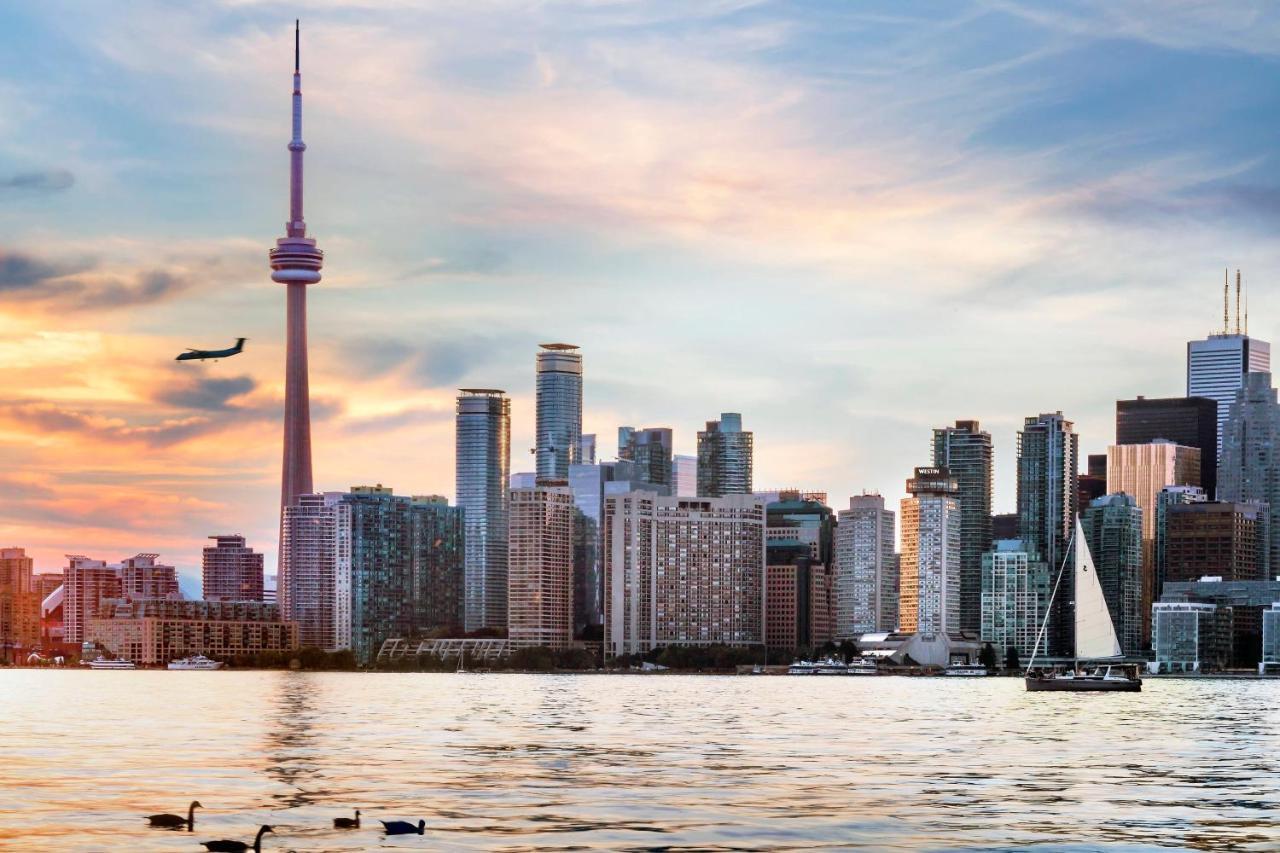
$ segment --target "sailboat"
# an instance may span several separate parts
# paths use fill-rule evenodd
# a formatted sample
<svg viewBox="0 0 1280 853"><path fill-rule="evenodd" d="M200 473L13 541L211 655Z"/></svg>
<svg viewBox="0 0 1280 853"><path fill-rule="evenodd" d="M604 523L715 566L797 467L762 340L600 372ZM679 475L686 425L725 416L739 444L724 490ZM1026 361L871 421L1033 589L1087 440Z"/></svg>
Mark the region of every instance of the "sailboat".
<svg viewBox="0 0 1280 853"><path fill-rule="evenodd" d="M1136 666L1118 664L1123 654L1081 523L1077 516L1073 538L1075 543L1074 590L1075 666L1069 670L1043 670L1034 668L1035 658L1052 612L1052 607L1066 567L1065 558L1059 572L1027 669L1025 680L1027 691L1098 691L1139 692L1143 686ZM1082 661L1093 662L1093 668L1081 667Z"/></svg>

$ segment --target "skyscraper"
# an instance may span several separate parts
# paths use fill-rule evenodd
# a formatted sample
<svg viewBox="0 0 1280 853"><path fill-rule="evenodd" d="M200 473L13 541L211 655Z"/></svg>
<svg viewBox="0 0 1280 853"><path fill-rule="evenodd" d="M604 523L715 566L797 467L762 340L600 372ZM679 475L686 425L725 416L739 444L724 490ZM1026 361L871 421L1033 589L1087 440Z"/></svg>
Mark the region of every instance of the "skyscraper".
<svg viewBox="0 0 1280 853"><path fill-rule="evenodd" d="M981 623L981 588L982 556L992 545L992 497L993 451L990 433L981 430L977 421L957 420L954 426L933 430L933 466L939 468L946 468L957 482L961 519L960 586L960 621L956 629L977 637Z"/></svg>
<svg viewBox="0 0 1280 853"><path fill-rule="evenodd" d="M1037 554L1048 564L1052 577L1056 578L1067 552L1077 510L1078 436L1074 433L1072 423L1064 418L1061 412L1025 417L1023 430L1018 433L1017 492L1020 537L1026 551ZM1058 595L1053 604L1048 641L1049 654L1057 655L1070 654L1074 641L1071 623L1070 596Z"/></svg>
<svg viewBox="0 0 1280 853"><path fill-rule="evenodd" d="M1081 523L1119 642L1124 655L1138 655L1143 651L1142 582L1142 546L1143 510L1130 495L1114 494L1095 499L1081 514Z"/></svg>
<svg viewBox="0 0 1280 853"><path fill-rule="evenodd" d="M668 428L647 428L619 427L618 459L633 462L636 477L653 485L671 487L673 482L672 430ZM624 430L626 440L623 444Z"/></svg>
<svg viewBox="0 0 1280 853"><path fill-rule="evenodd" d="M896 630L898 617L898 560L895 551L895 513L885 508L884 498L876 492L850 497L849 509L839 511L835 534L835 551L836 637L844 639L866 633L887 632Z"/></svg>
<svg viewBox="0 0 1280 853"><path fill-rule="evenodd" d="M636 490L655 490L652 485L636 478L633 463L626 461L570 465L569 484L574 503L574 534L573 551L574 573L574 609L575 631L603 624L603 561L602 544L604 500L607 495L625 493ZM665 486L658 490L665 493Z"/></svg>
<svg viewBox="0 0 1280 853"><path fill-rule="evenodd" d="M465 541L465 626L468 632L485 628L505 628L507 621L507 599L508 519L510 460L510 401L500 389L461 389L456 405L456 503L464 511Z"/></svg>
<svg viewBox="0 0 1280 853"><path fill-rule="evenodd" d="M1247 374L1223 426L1218 478L1218 500L1228 502L1266 504L1268 517L1264 548L1264 564L1267 568L1267 577L1280 576L1280 406L1268 372L1260 371Z"/></svg>
<svg viewBox="0 0 1280 853"><path fill-rule="evenodd" d="M1266 508L1258 504L1196 501L1169 504L1165 511L1165 564L1164 583L1197 582L1206 577L1218 577L1225 581L1259 581L1267 579L1263 561L1267 527Z"/></svg>
<svg viewBox="0 0 1280 853"><path fill-rule="evenodd" d="M1052 588L1049 568L1037 555L1026 551L1021 540L995 541L993 549L982 556L982 577L980 642L991 643L999 653L1007 655L1010 649L1015 650L1021 660L1028 660L1034 650L1048 606Z"/></svg>
<svg viewBox="0 0 1280 853"><path fill-rule="evenodd" d="M573 497L564 481L544 480L533 488L513 490L511 494L508 571L509 597L508 639L555 648L566 648L573 639Z"/></svg>
<svg viewBox="0 0 1280 853"><path fill-rule="evenodd" d="M78 555L67 555L68 565L64 570L63 603L64 641L69 644L81 644L84 640L88 620L97 616L104 600L121 598L123 594L120 573L116 568L107 565L104 561L94 560Z"/></svg>
<svg viewBox="0 0 1280 853"><path fill-rule="evenodd" d="M181 598L175 566L157 563L159 555L155 553L140 553L133 557L122 560L120 569L123 596L130 599L152 599Z"/></svg>
<svg viewBox="0 0 1280 853"><path fill-rule="evenodd" d="M705 430L698 433L697 490L698 497L719 497L734 494L748 494L752 493L753 433L742 430L741 414L736 413L722 413L720 421L707 421Z"/></svg>
<svg viewBox="0 0 1280 853"><path fill-rule="evenodd" d="M1240 278L1237 270L1237 310L1234 331L1230 328L1228 312L1228 283L1224 278L1223 305L1223 327L1220 333L1209 335L1206 339L1190 341L1187 345L1187 397L1201 397L1213 400L1217 406L1217 443L1219 457L1222 451L1225 421L1238 390L1243 387L1247 375L1256 372L1270 372L1270 343L1249 336L1247 332L1247 319L1243 329L1240 322L1239 305Z"/></svg>
<svg viewBox="0 0 1280 853"><path fill-rule="evenodd" d="M246 545L245 537L238 535L216 535L208 537L216 542L216 546L203 548L202 569L202 598L209 601L263 601L263 582L264 556Z"/></svg>
<svg viewBox="0 0 1280 853"><path fill-rule="evenodd" d="M673 457L673 482L672 495L695 496L697 492L698 477L697 470L697 457L693 455L682 455L678 454Z"/></svg>
<svg viewBox="0 0 1280 853"><path fill-rule="evenodd" d="M349 626L338 624L338 597L349 600L349 578L339 579L337 575L336 554L337 517L332 505L338 493L299 495L294 503L284 507L277 584L278 603L283 619L298 623L300 646L330 650L338 648L338 635L349 636Z"/></svg>
<svg viewBox="0 0 1280 853"><path fill-rule="evenodd" d="M300 66L300 28L295 27L295 64L292 99L292 136L288 146L290 153L290 217L286 227L286 236L278 239L270 254L273 281L286 285L287 295L285 406L281 501L282 508L292 505L298 496L313 492L309 403L306 306L306 286L320 281L323 253L317 247L315 239L307 237L303 209L303 152L307 149L302 139L302 104Z"/></svg>
<svg viewBox="0 0 1280 853"><path fill-rule="evenodd" d="M899 626L903 633L918 634L928 638L942 637L960 633L960 544L961 520L956 481L945 468L919 467L906 483L907 497L901 500L901 522Z"/></svg>
<svg viewBox="0 0 1280 853"><path fill-rule="evenodd" d="M721 498L669 497L645 490L605 498L605 656L642 653L667 645L757 645L763 642L765 535L765 504L750 495L732 495Z"/></svg>
<svg viewBox="0 0 1280 853"><path fill-rule="evenodd" d="M1168 574L1168 551L1171 508L1185 504L1206 502L1207 498L1205 491L1199 487L1191 486L1169 486L1162 489L1156 497L1154 541L1154 574L1152 595L1154 601L1159 602L1163 593L1163 587Z"/></svg>
<svg viewBox="0 0 1280 853"><path fill-rule="evenodd" d="M1203 397L1168 398L1148 399L1140 396L1132 400L1119 400L1116 404L1116 445L1146 444L1162 439L1184 446L1199 448L1201 452L1200 476L1199 484L1209 498L1213 497L1216 486L1218 435L1217 402Z"/></svg>
<svg viewBox="0 0 1280 853"><path fill-rule="evenodd" d="M569 465L580 461L582 426L582 356L577 345L562 343L542 344L536 359L536 471L538 478L561 480L567 479Z"/></svg>

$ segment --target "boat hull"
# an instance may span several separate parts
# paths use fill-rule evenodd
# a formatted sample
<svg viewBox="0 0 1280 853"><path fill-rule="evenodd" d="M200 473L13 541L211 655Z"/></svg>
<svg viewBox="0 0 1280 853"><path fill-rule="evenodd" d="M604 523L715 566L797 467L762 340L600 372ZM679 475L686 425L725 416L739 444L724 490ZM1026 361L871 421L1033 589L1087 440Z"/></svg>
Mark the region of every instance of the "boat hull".
<svg viewBox="0 0 1280 853"><path fill-rule="evenodd" d="M1104 692L1140 692L1142 688L1141 680L1124 679L1082 678L1040 678L1028 677L1025 679L1027 691Z"/></svg>

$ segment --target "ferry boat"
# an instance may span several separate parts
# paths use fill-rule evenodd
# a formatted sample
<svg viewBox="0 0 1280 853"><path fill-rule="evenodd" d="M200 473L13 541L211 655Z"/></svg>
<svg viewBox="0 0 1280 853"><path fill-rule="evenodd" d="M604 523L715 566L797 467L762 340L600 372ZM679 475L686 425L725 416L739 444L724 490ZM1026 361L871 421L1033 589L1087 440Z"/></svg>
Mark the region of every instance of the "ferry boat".
<svg viewBox="0 0 1280 853"><path fill-rule="evenodd" d="M808 661L794 661L788 668L788 675L811 675L816 674L818 664Z"/></svg>
<svg viewBox="0 0 1280 853"><path fill-rule="evenodd" d="M1136 666L1120 663L1123 654L1080 522L1078 517L1073 537L1075 544L1074 589L1075 666L1065 670L1034 668L1034 661L1040 645L1038 637L1028 665L1025 681L1027 691L1082 691L1141 692L1142 682ZM1064 558L1040 631L1043 637L1055 596L1066 566ZM1081 661L1094 661L1092 668L1081 665Z"/></svg>
<svg viewBox="0 0 1280 853"><path fill-rule="evenodd" d="M789 666L788 675L850 676L855 675L875 675L879 673L874 662L862 660L849 664L831 657L819 662L797 661Z"/></svg>
<svg viewBox="0 0 1280 853"><path fill-rule="evenodd" d="M961 663L953 663L946 668L943 673L945 676L968 677L984 677L989 674L987 669L983 664Z"/></svg>
<svg viewBox="0 0 1280 853"><path fill-rule="evenodd" d="M198 654L168 663L167 670L200 670L204 671L220 669L224 663L209 659L203 655Z"/></svg>
<svg viewBox="0 0 1280 853"><path fill-rule="evenodd" d="M862 658L847 665L846 674L851 675L865 676L868 675L874 676L879 674L878 666L874 660L867 658Z"/></svg>
<svg viewBox="0 0 1280 853"><path fill-rule="evenodd" d="M94 660L87 663L88 668L95 670L132 670L137 668L134 662L128 660L114 659L107 659L100 655Z"/></svg>

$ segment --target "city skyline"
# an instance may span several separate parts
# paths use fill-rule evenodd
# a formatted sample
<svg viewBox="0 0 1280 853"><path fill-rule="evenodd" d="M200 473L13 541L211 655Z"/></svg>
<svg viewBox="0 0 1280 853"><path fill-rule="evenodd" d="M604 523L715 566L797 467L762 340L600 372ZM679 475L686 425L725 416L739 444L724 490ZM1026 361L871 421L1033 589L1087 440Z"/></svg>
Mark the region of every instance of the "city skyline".
<svg viewBox="0 0 1280 853"><path fill-rule="evenodd" d="M857 73L903 66L892 48L929 47L914 74L940 78L978 50L969 17L957 13L946 50L940 25L920 26L854 67L825 51L803 62L789 53L817 39L807 14L731 4L684 19L677 11L571 9L571 22L542 21L530 43L456 9L432 15L373 7L359 20L337 11L309 12L308 136L313 138L312 231L334 254L312 328L332 345L312 348L317 491L383 482L403 493L453 494L453 409L458 386L510 388L513 470L532 470L534 380L529 358L540 340L575 340L586 358L582 432L608 436L629 422L673 428L675 453L693 453L697 429L720 412L740 412L754 434L756 487L802 484L828 490L833 508L869 488L895 504L909 471L927 463L932 429L975 419L994 436L996 512L1014 508L1014 435L1025 416L1061 410L1081 437L1081 458L1112 444L1115 400L1182 394L1184 343L1216 330L1224 264L1263 285L1277 258L1256 230L1274 168L1259 146L1269 127L1239 91L1231 144L1163 125L1171 114L1186 122L1194 106L1147 110L1145 127L1166 156L1144 161L1137 141L1062 139L1100 158L1092 173L1008 120L1041 110L1070 132L1069 111L1051 111L1053 95L1097 96L1102 76L1070 85L1052 73L1060 59L1101 50L1101 30L1181 74L1212 67L1272 74L1264 28L1179 14L1144 26L1120 13L1031 17L987 8L983 22L1041 35L1039 47L973 71L1006 99L968 88L977 116L927 105L952 153L910 134L897 161L883 131L849 143L864 127L815 124L817 112L857 97L903 134L913 113ZM23 121L0 127L0 352L5 404L0 405L0 545L24 547L42 572L62 566L66 552L99 557L155 549L193 581L207 536L234 529L274 565L284 331L280 293L263 272L262 247L281 227L283 86L291 17L218 6L196 16L161 10L125 30L94 10L67 17L52 5L13 13L1 99ZM488 49L507 64L483 73L427 31L441 21L494 36ZM217 365L172 365L174 351L247 335L246 353ZM665 49L724 102L723 112L697 116L698 98L655 59ZM92 67L117 84L124 123L105 112L108 101L61 88ZM671 310L657 339L625 307L656 281ZM477 145L465 132L504 128L495 104L528 121L522 147ZM659 45L646 56L590 51L576 27L615 51L614 27ZM1271 341L1275 303L1265 286L1251 290L1252 333ZM640 177L704 146L707 155L655 186ZM580 94L601 106L595 119L573 117L563 101ZM1008 65L1040 69L1043 88L1014 86ZM454 117L454 130L419 129L415 110ZM409 109L392 109L415 79L432 85ZM1134 326L1153 297L1168 308L1162 323ZM760 329L769 329L783 345L759 359ZM1052 248L1064 233L1097 258ZM1134 85L1142 75L1120 62L1105 69ZM1158 233L1164 217L1179 221L1177 245ZM997 181L991 167L1008 156L1015 176ZM851 30L877 24L855 14L841 20ZM961 223L991 199L997 212ZM660 127L652 152L635 145ZM796 248L757 245L766 234ZM787 126L751 140L763 123ZM494 300L509 306L483 325ZM617 79L624 61L639 82ZM185 105L170 117L154 105Z"/></svg>

